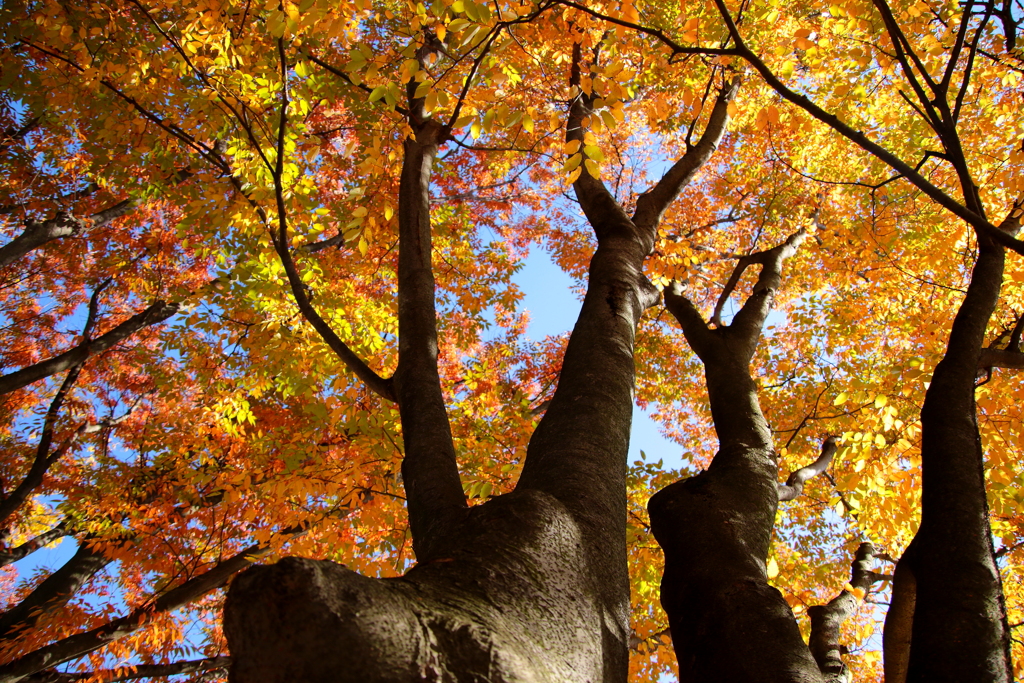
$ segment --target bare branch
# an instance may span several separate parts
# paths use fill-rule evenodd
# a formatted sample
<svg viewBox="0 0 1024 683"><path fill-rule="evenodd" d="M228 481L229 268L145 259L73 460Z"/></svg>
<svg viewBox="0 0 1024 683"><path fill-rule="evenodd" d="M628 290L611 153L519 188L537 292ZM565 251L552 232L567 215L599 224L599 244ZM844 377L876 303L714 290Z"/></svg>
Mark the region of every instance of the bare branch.
<svg viewBox="0 0 1024 683"><path fill-rule="evenodd" d="M828 469L837 450L836 436L829 436L823 441L819 457L811 464L795 471L790 474L786 483L778 485L779 501L790 501L800 496L807 481Z"/></svg>
<svg viewBox="0 0 1024 683"><path fill-rule="evenodd" d="M861 543L857 551L852 567L850 587L861 594L860 597L846 589L825 605L816 605L809 608L808 612L811 622L811 631L808 645L826 681L850 681L849 673L842 660L839 638L841 625L855 610L858 604L878 577L872 570L874 547L869 543Z"/></svg>
<svg viewBox="0 0 1024 683"><path fill-rule="evenodd" d="M146 327L158 324L168 319L180 309L180 304L157 301L146 309L122 322L106 333L92 340L87 340L75 347L54 357L0 377L0 395L12 392L39 380L79 365L92 356L107 350Z"/></svg>

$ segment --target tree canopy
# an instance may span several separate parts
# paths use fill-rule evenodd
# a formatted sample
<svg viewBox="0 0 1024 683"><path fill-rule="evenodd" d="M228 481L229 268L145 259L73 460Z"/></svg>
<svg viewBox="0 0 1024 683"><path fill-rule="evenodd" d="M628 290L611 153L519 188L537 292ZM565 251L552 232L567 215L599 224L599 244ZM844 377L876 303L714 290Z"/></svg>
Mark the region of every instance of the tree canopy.
<svg viewBox="0 0 1024 683"><path fill-rule="evenodd" d="M887 680L969 680L1019 679L1024 655L1024 481L1021 474L1024 244L1015 238L1024 205L1024 129L1019 2L709 0L702 2L308 0L80 3L20 0L2 6L0 96L2 373L0 681L165 680L258 680L230 655L260 650L259 633L221 627L226 585L248 567L292 556L334 561L365 577L408 577L408 582L363 584L322 564L278 563L282 585L293 570L402 606L407 584L426 595L439 681L460 661L446 638L461 620L493 635L502 609L538 627L491 640L497 681L542 641L553 662L532 663L551 680L592 669L603 680L657 680L681 663L680 680L744 680L725 671L764 649L808 662L824 680L876 681ZM544 249L588 291L574 333L531 341L514 276L534 249ZM632 401L650 409L683 453L683 470L625 458ZM76 551L61 567L24 573L14 563L64 538ZM462 574L496 605L483 609L469 587L454 617L440 595ZM593 624L591 635L570 636L547 623L564 607L566 624ZM756 586L756 598L728 602L718 582ZM781 624L774 640L740 629L746 622ZM704 642L762 643L744 653ZM556 607L556 590L586 598ZM551 557L583 569L570 577ZM237 595L257 595L254 577Z"/></svg>

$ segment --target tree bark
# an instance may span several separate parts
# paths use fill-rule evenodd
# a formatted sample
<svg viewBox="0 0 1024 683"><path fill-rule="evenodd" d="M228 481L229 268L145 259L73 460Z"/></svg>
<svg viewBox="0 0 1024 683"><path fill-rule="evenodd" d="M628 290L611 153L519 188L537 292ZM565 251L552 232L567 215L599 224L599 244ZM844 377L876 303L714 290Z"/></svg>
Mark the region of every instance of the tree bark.
<svg viewBox="0 0 1024 683"><path fill-rule="evenodd" d="M826 681L848 681L851 677L850 671L846 668L841 656L840 639L840 629L844 621L853 614L863 595L859 598L845 588L840 594L824 605L816 605L809 608L808 613L811 623L811 631L808 645ZM871 567L874 559L874 549L871 543L862 543L858 548L852 569L850 584L853 588L866 593L875 580L875 575Z"/></svg>
<svg viewBox="0 0 1024 683"><path fill-rule="evenodd" d="M678 284L666 293L666 306L682 326L686 339L704 363L712 415L721 446L707 471L670 485L650 498L649 509L653 533L666 554L661 599L669 620L678 661L680 682L821 682L822 673L802 639L794 615L781 594L767 583L766 565L778 502L777 463L769 429L759 406L749 364L781 278L781 265L805 236L802 231L774 249L742 259L738 269L757 262L763 266L754 291L729 325L710 328L690 301L682 295Z"/></svg>
<svg viewBox="0 0 1024 683"><path fill-rule="evenodd" d="M978 254L967 293L954 320L945 356L935 369L922 411L922 524L899 564L907 563L917 583L907 681L936 683L945 681L1002 682L1011 681L1010 641L1000 575L994 556L984 478L984 456L977 423L974 395L976 377L988 322L998 300L1005 258L1003 247L981 235Z"/></svg>
<svg viewBox="0 0 1024 683"><path fill-rule="evenodd" d="M727 107L735 88L717 104L704 138L686 164L678 165L643 203L642 220L627 215L600 180L582 172L574 191L597 237L584 304L569 341L555 395L529 444L524 470L515 490L473 507L465 505L437 369L437 338L431 263L428 187L432 160L447 131L426 119L410 85L408 116L416 136L405 141L399 203L399 368L393 380L401 414L405 452L403 473L418 564L403 577L381 580L364 577L331 562L290 558L268 567L254 567L234 580L226 602L224 625L232 656L231 680L236 683L376 681L625 681L628 674L629 590L626 561L625 480L634 384L634 334L642 312L657 301L657 293L642 274L642 264L653 248L659 215L708 156L724 131ZM571 103L567 139L581 139L590 102L581 94ZM580 56L578 48L572 73L578 79Z"/></svg>
<svg viewBox="0 0 1024 683"><path fill-rule="evenodd" d="M522 477L515 491L471 508L465 507L436 367L437 344L426 205L426 172L437 141L421 128L407 144L402 189L413 188L400 197L400 365L394 381L402 418L406 454L403 468L418 564L400 579L367 579L332 562L291 559L249 570L233 582L225 608L225 629L232 655L231 680L243 683L282 681L508 681L535 680L624 681L628 671L629 595L625 553L625 476L633 387L633 335L641 312L655 300L640 268L653 243L653 233L639 234L627 217L602 238L592 262L588 294L568 347L559 386L530 445Z"/></svg>

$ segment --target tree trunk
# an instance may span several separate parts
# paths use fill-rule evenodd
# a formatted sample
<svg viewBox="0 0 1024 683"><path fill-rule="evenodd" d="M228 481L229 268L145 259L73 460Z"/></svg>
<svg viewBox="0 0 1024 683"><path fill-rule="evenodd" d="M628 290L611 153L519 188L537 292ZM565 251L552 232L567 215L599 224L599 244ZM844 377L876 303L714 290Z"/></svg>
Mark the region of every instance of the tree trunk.
<svg viewBox="0 0 1024 683"><path fill-rule="evenodd" d="M908 563L917 584L907 676L908 682L1009 682L1012 676L1009 635L1000 574L994 556L984 478L984 456L976 419L974 389L987 324L998 299L1004 263L1004 249L983 236L967 294L954 320L946 353L935 369L922 411L922 522L900 564Z"/></svg>
<svg viewBox="0 0 1024 683"><path fill-rule="evenodd" d="M777 462L769 429L759 406L749 364L781 277L782 262L795 250L805 233L799 232L777 248L741 259L738 271L758 262L763 267L754 291L730 325L711 329L676 284L666 295L666 305L680 323L688 342L704 363L712 415L721 446L707 471L668 486L650 499L649 509L653 533L665 553L665 567L661 590L662 604L668 616L678 661L680 682L821 682L821 671L802 639L794 615L780 592L767 583L766 564L778 501Z"/></svg>

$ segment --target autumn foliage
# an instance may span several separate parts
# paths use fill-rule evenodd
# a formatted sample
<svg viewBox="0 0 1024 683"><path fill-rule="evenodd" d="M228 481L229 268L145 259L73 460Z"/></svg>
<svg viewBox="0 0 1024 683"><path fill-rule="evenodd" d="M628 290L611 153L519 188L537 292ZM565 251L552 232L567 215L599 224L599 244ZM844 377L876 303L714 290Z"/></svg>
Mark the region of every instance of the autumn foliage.
<svg viewBox="0 0 1024 683"><path fill-rule="evenodd" d="M987 329L975 394L991 529L1019 679L1024 617L1024 481L1020 466L1024 388L1016 371L1024 317L1024 259L993 227L1019 218L1024 182L1023 52L1016 38L1019 4L917 0L648 2L313 0L75 3L21 0L0 9L0 179L1 444L0 681L226 680L229 655L219 621L225 585L243 568L289 555L330 559L370 576L400 576L415 563L402 479L403 428L388 379L398 367L397 276L400 177L414 104L451 130L436 159L429 194L437 304L438 368L464 492L474 506L515 488L529 440L557 384L567 337L530 339L515 276L530 250L544 249L582 285L597 243L571 188L583 173L601 179L626 210L702 137L720 92L737 85L715 153L662 217L644 275L660 290L676 285L718 327L728 324L757 281L752 267L717 307L738 258L777 246L802 229L808 236L789 259L751 368L779 456L779 480L813 461L830 434L839 447L827 470L779 508L767 572L808 635L807 611L847 591L858 600L840 635L854 681L882 681L881 633L896 563L916 534L921 516L922 404L977 261L979 238L1007 246L1004 283ZM629 463L626 518L631 594L630 680L656 681L676 667L667 618L658 601L663 555L651 534L646 502L657 490L707 467L717 448L701 365L672 315L660 304L647 310L636 333L637 399L683 452L681 473L647 460ZM848 584L854 555L865 540L875 545L873 573L865 588ZM583 94L593 106L577 139L566 135L570 104Z"/></svg>

